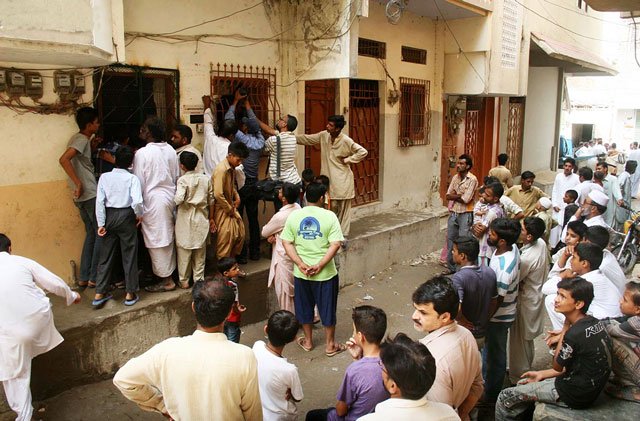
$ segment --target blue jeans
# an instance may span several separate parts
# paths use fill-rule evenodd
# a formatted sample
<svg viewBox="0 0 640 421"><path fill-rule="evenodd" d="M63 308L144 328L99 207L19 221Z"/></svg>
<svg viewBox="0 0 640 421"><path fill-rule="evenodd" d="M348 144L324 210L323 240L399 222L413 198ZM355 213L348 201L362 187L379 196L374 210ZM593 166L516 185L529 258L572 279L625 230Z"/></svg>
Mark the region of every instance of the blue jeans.
<svg viewBox="0 0 640 421"><path fill-rule="evenodd" d="M225 321L224 325L224 329L223 331L226 336L228 340L239 344L241 333L238 322L233 322Z"/></svg>
<svg viewBox="0 0 640 421"><path fill-rule="evenodd" d="M507 341L508 331L513 322L489 322L485 340L485 346L482 353L483 359L483 376L485 380L485 400L489 402L495 402L502 388L505 379L507 359Z"/></svg>
<svg viewBox="0 0 640 421"><path fill-rule="evenodd" d="M566 407L564 403L559 400L559 396L555 387L555 377L538 382L530 383L504 389L499 395L495 408L495 421L517 420L529 409L537 402L549 403Z"/></svg>
<svg viewBox="0 0 640 421"><path fill-rule="evenodd" d="M79 209L80 215L85 227L86 234L82 250L79 280L85 282L90 280L95 281L97 277L97 268L101 241L97 233L98 228L97 223L95 209L95 198L80 202L75 202L76 207Z"/></svg>
<svg viewBox="0 0 640 421"><path fill-rule="evenodd" d="M453 241L459 237L470 236L470 231L473 221L473 212L457 213L451 211L447 224L447 259L450 269L455 270L455 266L452 255Z"/></svg>

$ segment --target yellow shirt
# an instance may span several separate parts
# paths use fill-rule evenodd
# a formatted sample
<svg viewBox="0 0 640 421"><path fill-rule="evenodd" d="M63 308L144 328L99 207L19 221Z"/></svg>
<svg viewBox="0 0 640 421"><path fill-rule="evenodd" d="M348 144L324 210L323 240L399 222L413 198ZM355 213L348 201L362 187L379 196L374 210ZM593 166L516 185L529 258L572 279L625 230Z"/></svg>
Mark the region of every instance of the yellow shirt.
<svg viewBox="0 0 640 421"><path fill-rule="evenodd" d="M542 190L537 187L533 186L527 191L524 191L520 185L515 185L505 192L505 195L512 199L516 204L522 208L525 217L532 216L535 210L535 207L540 198L544 197L548 197Z"/></svg>
<svg viewBox="0 0 640 421"><path fill-rule="evenodd" d="M503 186L505 190L513 186L513 182L512 175L509 169L501 165L497 165L499 166L493 168L488 172L488 176L496 177Z"/></svg>

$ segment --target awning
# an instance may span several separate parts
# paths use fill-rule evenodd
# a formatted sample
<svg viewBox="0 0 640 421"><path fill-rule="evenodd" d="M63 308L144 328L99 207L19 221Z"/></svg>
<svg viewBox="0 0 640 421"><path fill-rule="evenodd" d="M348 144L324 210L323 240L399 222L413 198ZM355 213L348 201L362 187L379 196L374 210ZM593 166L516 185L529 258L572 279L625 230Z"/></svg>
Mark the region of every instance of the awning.
<svg viewBox="0 0 640 421"><path fill-rule="evenodd" d="M546 55L553 59L574 64L566 71L570 72L594 72L603 73L607 75L616 75L618 72L607 61L595 54L581 47L556 40L537 32L531 32L531 39Z"/></svg>

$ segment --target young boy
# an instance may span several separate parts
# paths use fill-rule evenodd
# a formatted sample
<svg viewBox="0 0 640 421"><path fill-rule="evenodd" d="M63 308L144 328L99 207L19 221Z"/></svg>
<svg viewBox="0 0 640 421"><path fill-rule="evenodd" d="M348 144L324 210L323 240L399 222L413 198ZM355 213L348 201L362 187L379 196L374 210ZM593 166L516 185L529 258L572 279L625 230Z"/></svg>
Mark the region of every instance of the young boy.
<svg viewBox="0 0 640 421"><path fill-rule="evenodd" d="M606 329L612 339L613 346L612 363L612 369L614 376L610 383L606 388L605 392L617 398L633 401L640 402L640 283L633 281L626 283L626 288L620 303L620 309L624 317L616 319L609 319L605 321Z"/></svg>
<svg viewBox="0 0 640 421"><path fill-rule="evenodd" d="M335 408L312 410L306 416L306 421L325 420L334 421L341 420L354 421L363 416L372 412L377 404L389 398L389 394L380 380L382 373L380 362L380 344L384 337L387 326L387 320L385 312L379 308L365 305L354 308L352 313L353 327L353 336L347 343L348 349L355 361L347 367L343 380L337 395L337 402Z"/></svg>
<svg viewBox="0 0 640 421"><path fill-rule="evenodd" d="M567 225L572 215L574 215L577 210L579 206L576 203L578 198L578 194L576 190L571 189L566 191L563 197L563 201L566 205L562 213L562 220L561 218L563 229Z"/></svg>
<svg viewBox="0 0 640 421"><path fill-rule="evenodd" d="M496 406L495 417L496 421L517 419L537 402L565 405L571 408L586 408L594 402L605 385L611 371L610 361L611 349L611 341L602 322L586 314L594 296L594 290L590 282L579 278L565 279L559 283L555 303L555 311L564 314L565 322L561 331L553 334L547 340L547 344L557 344L553 362L553 368L540 371L530 371L523 374L521 382L517 386L505 389L500 393Z"/></svg>
<svg viewBox="0 0 640 421"><path fill-rule="evenodd" d="M496 310L497 296L497 288L495 272L487 266L483 265L478 266L479 242L473 237L458 237L453 243L453 259L455 264L461 268L452 276L452 282L458 293L460 304L460 311L456 319L458 323L470 330L474 337L480 351L484 345L486 332L490 315Z"/></svg>
<svg viewBox="0 0 640 421"><path fill-rule="evenodd" d="M303 391L296 366L283 357L283 351L286 345L294 341L299 328L299 324L293 313L285 310L279 310L272 314L264 328L264 331L268 338L268 342L256 341L252 348L257 360L259 387L264 421L273 421L297 419L297 410L296 403L303 399Z"/></svg>
<svg viewBox="0 0 640 421"><path fill-rule="evenodd" d="M241 314L246 311L246 306L239 303L239 292L237 282L237 278L241 272L238 264L234 258L227 257L220 259L217 263L218 277L230 287L234 290L235 296L235 300L231 311L224 324L224 333L231 342L239 343L241 332L240 328Z"/></svg>
<svg viewBox="0 0 640 421"><path fill-rule="evenodd" d="M505 212L499 200L503 194L504 190L500 183L494 183L485 186L482 196L486 207L486 212L481 218L480 222L472 226L472 232L480 242L480 248L478 260L479 265L489 266L489 260L495 249L488 243L488 228L492 221L496 219L505 217Z"/></svg>
<svg viewBox="0 0 640 421"><path fill-rule="evenodd" d="M323 185L326 189L325 200L324 204L325 209L331 210L331 199L329 194L330 186L330 180L328 176L324 175L320 175L316 177L314 181Z"/></svg>
<svg viewBox="0 0 640 421"><path fill-rule="evenodd" d="M98 226L97 235L103 238L97 273L96 293L92 304L95 309L101 308L113 296L107 292L115 263L116 251L118 243L121 251L122 264L125 273L126 293L124 304L128 306L134 305L139 299L137 292L139 288L138 267L137 263L138 247L137 227L143 216L143 202L140 182L138 178L127 170L133 162L134 155L132 150L125 145L116 152L115 160L116 168L110 172L101 175L97 188L96 209L95 214Z"/></svg>
<svg viewBox="0 0 640 421"><path fill-rule="evenodd" d="M177 263L179 274L179 286L184 289L189 288L189 280L192 274L194 282L200 281L204 279L206 244L209 232L215 232L215 225L213 217L213 190L210 178L203 174L195 171L199 160L193 152L184 151L179 155L180 167L184 174L178 179L176 192L174 200L177 206L177 214L175 226L175 233L177 253Z"/></svg>
<svg viewBox="0 0 640 421"><path fill-rule="evenodd" d="M490 262L490 266L496 274L498 295L498 308L490 320L487 331L485 348L483 350L483 377L486 381L485 386L485 397L488 402L495 402L503 384L506 371L507 355L507 336L516 314L516 302L518 293L520 264L520 255L519 250L515 243L519 239L521 227L518 221L504 218L497 218L490 224L488 244L497 248Z"/></svg>
<svg viewBox="0 0 640 421"><path fill-rule="evenodd" d="M306 194L305 194L307 186L314 181L315 177L314 171L310 168L306 168L301 175L302 183L302 187L300 195L301 199L300 203L302 207L306 206L307 202L306 201Z"/></svg>

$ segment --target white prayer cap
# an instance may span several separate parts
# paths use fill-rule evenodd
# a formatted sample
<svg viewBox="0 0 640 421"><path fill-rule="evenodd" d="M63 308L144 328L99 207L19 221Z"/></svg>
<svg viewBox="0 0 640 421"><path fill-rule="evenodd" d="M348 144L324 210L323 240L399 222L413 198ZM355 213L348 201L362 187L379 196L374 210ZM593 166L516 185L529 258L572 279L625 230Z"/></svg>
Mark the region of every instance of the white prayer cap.
<svg viewBox="0 0 640 421"><path fill-rule="evenodd" d="M593 190L589 193L588 197L591 199L592 203L595 203L602 206L607 206L609 200L608 196L604 193L598 190Z"/></svg>
<svg viewBox="0 0 640 421"><path fill-rule="evenodd" d="M544 209L548 209L551 208L552 204L551 200L550 199L546 197L543 197L539 199L540 206L541 205Z"/></svg>

